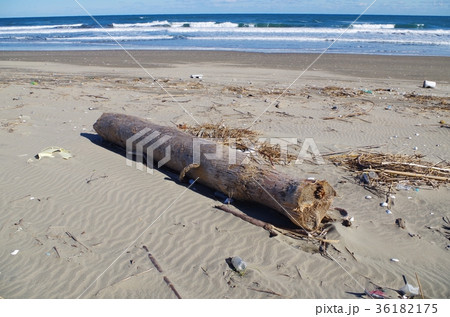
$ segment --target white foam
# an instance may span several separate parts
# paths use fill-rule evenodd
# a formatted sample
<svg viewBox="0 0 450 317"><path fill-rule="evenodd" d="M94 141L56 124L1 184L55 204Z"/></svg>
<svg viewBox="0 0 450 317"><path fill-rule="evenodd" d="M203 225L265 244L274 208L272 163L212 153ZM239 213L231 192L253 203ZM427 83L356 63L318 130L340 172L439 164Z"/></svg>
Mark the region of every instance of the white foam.
<svg viewBox="0 0 450 317"><path fill-rule="evenodd" d="M68 29L73 28L77 28L83 26L83 24L64 24L62 25L47 25L27 26L4 26L0 27L0 31L15 31L19 30L28 31L44 29L62 29L66 28Z"/></svg>
<svg viewBox="0 0 450 317"><path fill-rule="evenodd" d="M115 41L113 40L122 41L137 41L154 40L167 39L171 39L175 38L173 36L163 35L158 35L154 36L112 36L114 37L106 36L96 36L88 37L90 36L85 36L66 38L51 38L51 40L56 41Z"/></svg>
<svg viewBox="0 0 450 317"><path fill-rule="evenodd" d="M353 24L352 27L356 29L394 29L396 25L394 24L378 24L362 23L360 24L356 23L358 24Z"/></svg>

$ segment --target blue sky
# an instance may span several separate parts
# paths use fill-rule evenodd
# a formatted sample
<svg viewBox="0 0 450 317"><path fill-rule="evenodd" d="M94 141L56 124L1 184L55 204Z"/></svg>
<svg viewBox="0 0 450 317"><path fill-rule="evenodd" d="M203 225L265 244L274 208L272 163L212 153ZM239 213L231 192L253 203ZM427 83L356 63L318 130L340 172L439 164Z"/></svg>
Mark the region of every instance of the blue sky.
<svg viewBox="0 0 450 317"><path fill-rule="evenodd" d="M146 0L78 0L92 15L123 14L166 14L189 13L314 13L337 14L360 14L373 0L281 0L276 1L270 0ZM0 0L0 17L22 17L45 16L86 15L74 0ZM450 15L450 0L378 0L366 14L430 15Z"/></svg>

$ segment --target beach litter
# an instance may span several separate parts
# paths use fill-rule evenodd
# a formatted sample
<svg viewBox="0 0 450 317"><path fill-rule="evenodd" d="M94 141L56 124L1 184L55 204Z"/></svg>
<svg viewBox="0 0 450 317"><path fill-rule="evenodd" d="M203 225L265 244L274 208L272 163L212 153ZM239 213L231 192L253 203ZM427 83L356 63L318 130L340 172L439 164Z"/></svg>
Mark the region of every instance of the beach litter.
<svg viewBox="0 0 450 317"><path fill-rule="evenodd" d="M365 290L365 293L370 297L376 299L386 299L387 297L387 296L384 291L385 290L379 289L375 289L377 290L369 291Z"/></svg>
<svg viewBox="0 0 450 317"><path fill-rule="evenodd" d="M409 190L421 185L425 185L437 188L441 184L446 184L450 183L450 165L445 161L434 163L423 160L424 155L417 153L412 155L402 154L391 154L360 151L356 152L350 151L344 154L338 153L339 154L322 155L326 158L331 161L336 165L347 169L357 174L364 186L369 185L375 190L388 191L393 187L399 190ZM378 177L375 178L371 177L371 171Z"/></svg>
<svg viewBox="0 0 450 317"><path fill-rule="evenodd" d="M395 221L395 222L400 228L404 229L406 228L405 221L401 218L397 218Z"/></svg>
<svg viewBox="0 0 450 317"><path fill-rule="evenodd" d="M56 153L60 153L59 154L62 158L67 160L68 159L73 157L71 153L68 151L60 147L53 146L43 149L42 151L35 155L35 158L39 160L43 158L44 157L49 157L53 158L55 156L52 154Z"/></svg>
<svg viewBox="0 0 450 317"><path fill-rule="evenodd" d="M399 262L399 259L395 258L391 258L390 261L393 262Z"/></svg>
<svg viewBox="0 0 450 317"><path fill-rule="evenodd" d="M346 227L350 227L352 225L352 221L348 219L344 219L342 222L342 225Z"/></svg>
<svg viewBox="0 0 450 317"><path fill-rule="evenodd" d="M11 255L13 255L13 256L18 254L19 252L20 251L16 249L16 251L15 249L12 253L11 251Z"/></svg>
<svg viewBox="0 0 450 317"><path fill-rule="evenodd" d="M436 86L436 82L425 80L423 83L423 88L435 88Z"/></svg>
<svg viewBox="0 0 450 317"><path fill-rule="evenodd" d="M190 77L192 78L201 79L203 78L203 74L192 74Z"/></svg>
<svg viewBox="0 0 450 317"><path fill-rule="evenodd" d="M231 262L236 271L241 274L245 273L245 272L247 268L247 264L238 256L236 256L231 259Z"/></svg>
<svg viewBox="0 0 450 317"><path fill-rule="evenodd" d="M419 295L419 287L415 287L408 283L406 279L405 275L403 275L403 279L405 283L405 285L401 288L399 290L402 294L403 295L409 297L413 297Z"/></svg>

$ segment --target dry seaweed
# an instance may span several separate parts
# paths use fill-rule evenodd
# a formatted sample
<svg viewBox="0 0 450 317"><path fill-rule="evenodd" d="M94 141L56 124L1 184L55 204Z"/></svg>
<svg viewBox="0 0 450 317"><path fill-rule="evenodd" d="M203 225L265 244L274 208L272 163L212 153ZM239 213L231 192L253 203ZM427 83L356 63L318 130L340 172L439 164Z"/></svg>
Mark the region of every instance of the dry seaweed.
<svg viewBox="0 0 450 317"><path fill-rule="evenodd" d="M450 99L447 97L443 97L428 95L423 95L413 93L407 94L403 96L409 100L412 100L418 103L423 104L427 104L427 109L449 110L450 110Z"/></svg>
<svg viewBox="0 0 450 317"><path fill-rule="evenodd" d="M352 97L362 95L363 95L365 91L348 88L344 88L333 86L327 86L323 88L320 88L312 87L312 89L318 90L319 94L328 96L333 97Z"/></svg>
<svg viewBox="0 0 450 317"><path fill-rule="evenodd" d="M267 142L262 142L258 139L259 133L255 131L247 129L227 127L223 122L214 124L206 123L201 125L191 126L184 124L178 124L177 127L182 130L196 137L203 138L211 138L225 145L235 146L238 149L244 152L247 151L251 153L251 157L257 161L261 158L272 165L277 164L286 164L298 158L291 153L286 153L283 157L280 144L271 144Z"/></svg>
<svg viewBox="0 0 450 317"><path fill-rule="evenodd" d="M440 184L446 184L450 183L450 165L446 162L442 162L435 164L423 160L423 156L418 154L413 155L376 153L366 152L350 152L345 154L328 156L327 158L336 165L344 167L364 178L365 173L366 184L368 180L371 185L377 188L388 187L399 184L406 186L415 186L426 185L436 187Z"/></svg>

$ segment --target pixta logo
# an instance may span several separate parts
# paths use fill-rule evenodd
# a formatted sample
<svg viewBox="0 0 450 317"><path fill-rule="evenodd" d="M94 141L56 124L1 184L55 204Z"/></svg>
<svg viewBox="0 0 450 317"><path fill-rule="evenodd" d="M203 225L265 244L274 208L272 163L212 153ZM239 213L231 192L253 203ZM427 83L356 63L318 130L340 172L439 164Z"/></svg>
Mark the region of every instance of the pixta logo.
<svg viewBox="0 0 450 317"><path fill-rule="evenodd" d="M127 166L132 166L133 162L132 160L134 155L136 159L136 168L139 170L144 170L144 156L146 159L147 165L146 169L147 173L153 174L154 151L168 141L172 137L167 135L161 135L161 133L157 131L153 131L149 128L144 128L126 140L126 162ZM171 146L167 145L164 150L164 155L157 163L157 167L160 168L170 160Z"/></svg>

